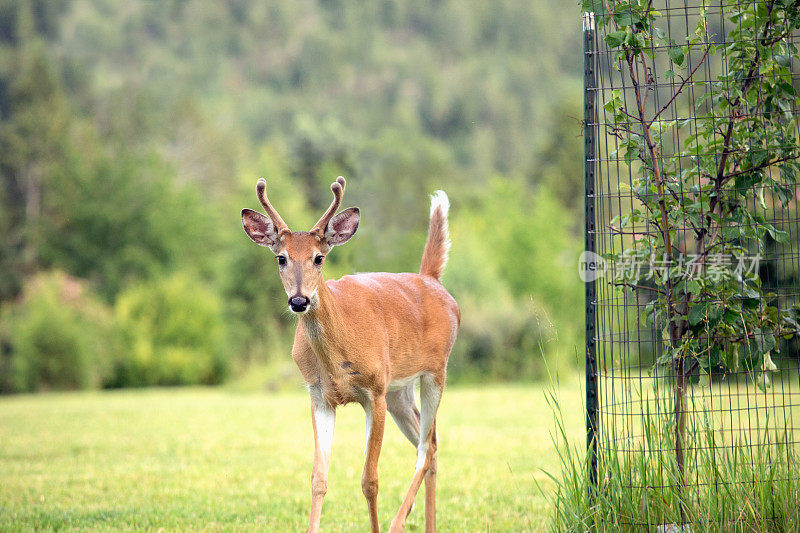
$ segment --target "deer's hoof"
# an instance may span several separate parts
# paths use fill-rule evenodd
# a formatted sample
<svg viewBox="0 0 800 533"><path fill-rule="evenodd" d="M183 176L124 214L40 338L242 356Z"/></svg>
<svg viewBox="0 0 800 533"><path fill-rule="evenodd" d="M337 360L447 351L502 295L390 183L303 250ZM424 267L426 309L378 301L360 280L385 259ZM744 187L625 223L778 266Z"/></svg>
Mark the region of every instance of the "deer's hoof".
<svg viewBox="0 0 800 533"><path fill-rule="evenodd" d="M389 533L403 533L404 531L404 524L399 522L397 517L395 517L390 524Z"/></svg>

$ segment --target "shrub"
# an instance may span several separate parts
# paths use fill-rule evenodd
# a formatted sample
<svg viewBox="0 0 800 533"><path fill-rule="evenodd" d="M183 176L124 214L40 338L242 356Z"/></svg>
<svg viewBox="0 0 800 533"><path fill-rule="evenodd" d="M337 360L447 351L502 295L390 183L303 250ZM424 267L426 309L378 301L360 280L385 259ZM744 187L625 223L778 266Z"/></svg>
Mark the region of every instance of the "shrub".
<svg viewBox="0 0 800 533"><path fill-rule="evenodd" d="M546 349L546 345L555 335L553 325L549 323L544 313L536 309L530 301L516 300L507 297L479 303L474 300L460 301L462 316L460 331L448 364L449 375L454 379L477 381L491 379L514 380L540 378L546 375L545 360L542 356Z"/></svg>
<svg viewBox="0 0 800 533"><path fill-rule="evenodd" d="M116 305L116 318L125 341L125 349L120 352L115 362L113 376L108 384L115 387L160 385L218 384L227 376L230 364L225 349L225 326L222 303L215 293L199 279L186 273L180 273L169 277L130 287L119 296Z"/></svg>
<svg viewBox="0 0 800 533"><path fill-rule="evenodd" d="M5 392L24 392L53 389L80 389L100 386L110 369L108 353L117 344L117 340L110 311L82 281L60 272L39 274L25 283L21 297L3 310L1 335L9 351L2 387Z"/></svg>

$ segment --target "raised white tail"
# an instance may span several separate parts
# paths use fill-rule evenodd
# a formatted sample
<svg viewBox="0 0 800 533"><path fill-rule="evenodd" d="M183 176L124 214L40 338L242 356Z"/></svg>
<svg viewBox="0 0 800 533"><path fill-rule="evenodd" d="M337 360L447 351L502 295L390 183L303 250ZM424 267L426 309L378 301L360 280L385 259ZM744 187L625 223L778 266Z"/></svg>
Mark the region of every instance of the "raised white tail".
<svg viewBox="0 0 800 533"><path fill-rule="evenodd" d="M449 236L448 222L449 200L445 192L440 190L431 196L431 205L428 238L423 253L420 271L421 274L430 276L440 280L447 262L451 242Z"/></svg>

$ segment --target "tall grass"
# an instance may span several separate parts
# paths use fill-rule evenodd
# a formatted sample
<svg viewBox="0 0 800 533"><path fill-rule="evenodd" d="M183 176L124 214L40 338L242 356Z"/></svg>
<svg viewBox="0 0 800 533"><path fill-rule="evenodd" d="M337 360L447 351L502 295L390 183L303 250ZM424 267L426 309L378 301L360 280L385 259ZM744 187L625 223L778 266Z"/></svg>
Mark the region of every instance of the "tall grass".
<svg viewBox="0 0 800 533"><path fill-rule="evenodd" d="M560 461L560 473L550 475L558 488L545 495L550 501L553 512L550 528L554 531L726 531L798 531L800 527L800 478L796 446L789 431L777 432L773 429L735 431L733 438L714 426L712 418L700 410L690 417L687 429L686 477L684 489L679 491L678 467L675 459L674 424L667 405L644 403L639 435L622 435L601 425L598 437L598 482L596 488L589 484L587 455L582 446L573 444L568 437L558 396L551 390L546 394L555 419L553 439ZM681 505L685 514L685 527L681 528Z"/></svg>

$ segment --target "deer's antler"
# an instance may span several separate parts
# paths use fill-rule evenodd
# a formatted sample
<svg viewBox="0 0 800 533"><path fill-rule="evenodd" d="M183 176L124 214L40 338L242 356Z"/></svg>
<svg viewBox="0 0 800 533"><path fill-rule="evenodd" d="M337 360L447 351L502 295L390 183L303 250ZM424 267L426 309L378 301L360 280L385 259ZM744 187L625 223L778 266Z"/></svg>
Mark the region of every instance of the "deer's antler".
<svg viewBox="0 0 800 533"><path fill-rule="evenodd" d="M320 236L324 236L325 231L329 222L334 215L341 204L346 184L345 177L339 176L331 186L331 188L334 198L331 204L326 211L310 231L311 233L315 233Z"/></svg>
<svg viewBox="0 0 800 533"><path fill-rule="evenodd" d="M267 215L275 226L276 233L280 233L284 229L288 229L288 227L269 201L266 192L266 182L264 178L259 178L256 189L258 198L265 210Z"/></svg>

